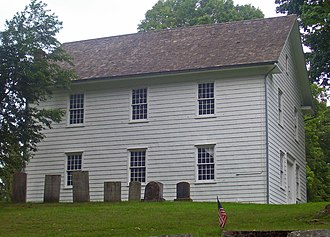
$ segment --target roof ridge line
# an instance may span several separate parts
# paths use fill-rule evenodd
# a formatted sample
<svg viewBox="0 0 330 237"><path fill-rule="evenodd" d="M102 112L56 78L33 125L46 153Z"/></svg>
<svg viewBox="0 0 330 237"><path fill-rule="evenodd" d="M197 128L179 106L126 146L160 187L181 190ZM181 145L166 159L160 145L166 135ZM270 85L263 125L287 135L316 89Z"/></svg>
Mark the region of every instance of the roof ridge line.
<svg viewBox="0 0 330 237"><path fill-rule="evenodd" d="M270 20L281 17L281 18L297 16L293 14L289 14L291 15L282 15L273 17L265 18L259 18L247 20L242 20L232 21L217 23L203 24L191 26L186 26L171 28L167 29L153 30L145 32L138 32L125 34L119 35L108 36L95 38L65 42L61 44L64 44L81 43L81 42L94 41L107 39L112 38L125 37L133 35L142 34L154 34L164 32L172 31L176 31L188 29L204 27L208 27L224 25L235 24L239 23L241 24L245 22L252 22Z"/></svg>

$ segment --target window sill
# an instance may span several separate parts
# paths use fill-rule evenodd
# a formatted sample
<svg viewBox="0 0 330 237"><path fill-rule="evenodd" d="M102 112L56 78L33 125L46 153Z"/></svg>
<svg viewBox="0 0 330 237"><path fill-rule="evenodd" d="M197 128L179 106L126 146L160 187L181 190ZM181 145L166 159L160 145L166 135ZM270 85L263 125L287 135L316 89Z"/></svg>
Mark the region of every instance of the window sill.
<svg viewBox="0 0 330 237"><path fill-rule="evenodd" d="M214 184L218 183L214 180L206 180L204 181L195 181L194 185L195 184L197 185L210 184Z"/></svg>
<svg viewBox="0 0 330 237"><path fill-rule="evenodd" d="M146 186L148 183L147 182L143 182L142 184L141 182L141 188ZM129 183L127 183L127 187L129 187Z"/></svg>
<svg viewBox="0 0 330 237"><path fill-rule="evenodd" d="M62 189L66 190L70 190L73 189L73 186L66 186Z"/></svg>
<svg viewBox="0 0 330 237"><path fill-rule="evenodd" d="M74 125L67 125L66 128L80 128L85 127L85 124L78 124Z"/></svg>
<svg viewBox="0 0 330 237"><path fill-rule="evenodd" d="M149 123L149 120L130 120L129 123L130 124L144 123Z"/></svg>
<svg viewBox="0 0 330 237"><path fill-rule="evenodd" d="M217 118L217 116L215 115L198 115L194 117L196 118L194 119L204 119Z"/></svg>

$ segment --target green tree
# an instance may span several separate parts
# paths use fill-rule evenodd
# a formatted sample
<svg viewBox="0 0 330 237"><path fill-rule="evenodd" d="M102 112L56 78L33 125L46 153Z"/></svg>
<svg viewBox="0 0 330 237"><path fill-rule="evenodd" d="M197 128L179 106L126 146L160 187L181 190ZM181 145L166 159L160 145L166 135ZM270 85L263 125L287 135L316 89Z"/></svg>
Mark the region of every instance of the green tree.
<svg viewBox="0 0 330 237"><path fill-rule="evenodd" d="M233 0L159 0L153 7L152 9L146 12L145 17L138 26L138 31L143 32L152 30L156 30L179 27L190 26L205 24L217 23L250 19L260 18L264 18L262 11L250 5L234 5Z"/></svg>
<svg viewBox="0 0 330 237"><path fill-rule="evenodd" d="M309 72L311 81L314 82L323 87L324 91L329 91L330 81L330 9L330 0L275 0L275 3L279 5L276 9L279 13L294 14L298 15L300 24L304 33L302 34L303 42L310 50L311 52L306 54L310 68Z"/></svg>
<svg viewBox="0 0 330 237"><path fill-rule="evenodd" d="M309 115L305 116L305 125L306 147L307 173L307 193L309 201L329 201L330 199L330 146L329 148L330 140L330 108L325 102L321 102L317 99L322 92L322 88L317 87L314 83L312 86L313 90L314 102L316 115Z"/></svg>
<svg viewBox="0 0 330 237"><path fill-rule="evenodd" d="M59 122L64 112L58 109L42 109L38 108L38 103L45 100L51 95L51 91L56 88L65 87L69 86L70 79L74 77L74 71L64 69L59 65L62 63L69 63L70 61L68 56L61 47L60 42L54 37L62 27L62 24L55 15L46 9L46 4L32 0L28 6L20 13L16 13L11 21L6 21L6 27L4 31L0 33L0 137L0 196L7 197L10 190L10 178L12 174L25 168L25 165L37 149L37 145L43 138L42 130L46 127L51 127L52 122Z"/></svg>

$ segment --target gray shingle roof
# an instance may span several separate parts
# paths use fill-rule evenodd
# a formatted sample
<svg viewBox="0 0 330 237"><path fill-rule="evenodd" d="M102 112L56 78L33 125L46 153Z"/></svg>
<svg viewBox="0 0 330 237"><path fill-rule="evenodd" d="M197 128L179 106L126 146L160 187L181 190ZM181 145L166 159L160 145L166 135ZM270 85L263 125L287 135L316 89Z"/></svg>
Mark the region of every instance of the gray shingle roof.
<svg viewBox="0 0 330 237"><path fill-rule="evenodd" d="M132 34L73 42L63 44L64 49L72 56L76 71L80 79L109 78L114 77L183 71L206 69L275 62L278 58L286 40L296 20L296 16L289 16L216 24L149 32Z"/></svg>

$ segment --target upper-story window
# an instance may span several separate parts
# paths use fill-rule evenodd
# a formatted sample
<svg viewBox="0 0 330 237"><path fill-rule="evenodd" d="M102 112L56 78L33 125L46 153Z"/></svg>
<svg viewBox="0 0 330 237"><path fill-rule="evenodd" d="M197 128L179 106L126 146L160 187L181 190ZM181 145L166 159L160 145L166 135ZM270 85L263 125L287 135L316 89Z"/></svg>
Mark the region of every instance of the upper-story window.
<svg viewBox="0 0 330 237"><path fill-rule="evenodd" d="M132 90L131 107L131 120L144 120L148 119L148 113L147 94L147 88L142 88L144 89L134 89Z"/></svg>
<svg viewBox="0 0 330 237"><path fill-rule="evenodd" d="M83 124L84 122L84 94L72 94L71 96L70 94L69 115L69 124Z"/></svg>
<svg viewBox="0 0 330 237"><path fill-rule="evenodd" d="M294 118L293 120L294 126L294 134L296 141L298 141L299 135L299 127L298 127L299 125L298 112L297 108L294 108L294 116L293 114Z"/></svg>
<svg viewBox="0 0 330 237"><path fill-rule="evenodd" d="M211 115L215 114L215 107L214 88L214 83L205 83L201 84L198 84L198 115Z"/></svg>
<svg viewBox="0 0 330 237"><path fill-rule="evenodd" d="M286 74L288 74L289 66L289 58L287 54L286 53L285 62L285 70Z"/></svg>
<svg viewBox="0 0 330 237"><path fill-rule="evenodd" d="M278 91L278 114L279 118L278 116L278 121L280 125L283 125L283 93L279 88Z"/></svg>

